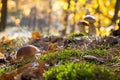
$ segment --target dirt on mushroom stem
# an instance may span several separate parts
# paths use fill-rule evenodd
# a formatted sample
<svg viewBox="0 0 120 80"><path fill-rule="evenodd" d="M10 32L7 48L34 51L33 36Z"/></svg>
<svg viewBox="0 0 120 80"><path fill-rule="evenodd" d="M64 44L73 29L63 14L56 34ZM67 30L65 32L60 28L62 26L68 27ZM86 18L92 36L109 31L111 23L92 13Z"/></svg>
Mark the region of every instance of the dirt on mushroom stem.
<svg viewBox="0 0 120 80"><path fill-rule="evenodd" d="M86 33L85 26L89 26L88 25L84 20L80 20L82 21L79 21L77 25L80 27L80 32L85 33Z"/></svg>

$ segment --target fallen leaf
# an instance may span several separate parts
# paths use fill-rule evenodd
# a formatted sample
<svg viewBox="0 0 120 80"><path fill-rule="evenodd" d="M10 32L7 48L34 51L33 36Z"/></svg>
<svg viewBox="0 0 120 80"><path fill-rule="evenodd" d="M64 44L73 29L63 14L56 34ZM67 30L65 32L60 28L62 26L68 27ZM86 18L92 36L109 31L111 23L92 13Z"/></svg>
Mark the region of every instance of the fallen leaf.
<svg viewBox="0 0 120 80"><path fill-rule="evenodd" d="M3 58L4 58L4 56L0 51L0 59Z"/></svg>
<svg viewBox="0 0 120 80"><path fill-rule="evenodd" d="M48 48L48 50L53 51L57 51L58 50L57 45L57 43L49 43Z"/></svg>
<svg viewBox="0 0 120 80"><path fill-rule="evenodd" d="M33 40L38 39L43 37L43 35L36 31L32 32L32 38Z"/></svg>

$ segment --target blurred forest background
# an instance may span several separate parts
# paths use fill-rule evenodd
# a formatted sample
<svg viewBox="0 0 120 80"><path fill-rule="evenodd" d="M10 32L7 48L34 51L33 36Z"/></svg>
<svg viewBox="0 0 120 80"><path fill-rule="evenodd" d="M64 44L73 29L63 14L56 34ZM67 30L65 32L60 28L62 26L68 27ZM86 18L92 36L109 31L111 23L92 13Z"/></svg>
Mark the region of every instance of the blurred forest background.
<svg viewBox="0 0 120 80"><path fill-rule="evenodd" d="M38 31L44 34L45 33L50 34L68 34L74 32L79 32L79 26L77 25L80 20L83 20L86 15L90 15L94 16L96 20L95 25L97 35L103 35L101 36L109 35L112 28L114 29L118 29L118 24L120 17L120 0L0 0L0 31L3 31L7 28L5 27L18 27L22 29L28 29L31 31ZM88 29L88 27L87 26L86 29L86 33Z"/></svg>

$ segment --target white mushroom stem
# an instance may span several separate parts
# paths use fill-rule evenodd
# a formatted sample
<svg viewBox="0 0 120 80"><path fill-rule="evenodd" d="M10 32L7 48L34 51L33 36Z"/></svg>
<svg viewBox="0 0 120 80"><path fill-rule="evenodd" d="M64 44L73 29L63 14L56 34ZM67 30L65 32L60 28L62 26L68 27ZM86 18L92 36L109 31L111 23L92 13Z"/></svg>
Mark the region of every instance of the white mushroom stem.
<svg viewBox="0 0 120 80"><path fill-rule="evenodd" d="M88 30L89 35L96 35L96 29L94 23L89 23L89 32Z"/></svg>
<svg viewBox="0 0 120 80"><path fill-rule="evenodd" d="M84 27L89 25L84 21L82 20L78 22L78 27L79 25L80 32L85 33L86 33L85 29L86 28Z"/></svg>
<svg viewBox="0 0 120 80"><path fill-rule="evenodd" d="M84 25L80 25L80 32L85 33L86 33L85 28L85 26Z"/></svg>

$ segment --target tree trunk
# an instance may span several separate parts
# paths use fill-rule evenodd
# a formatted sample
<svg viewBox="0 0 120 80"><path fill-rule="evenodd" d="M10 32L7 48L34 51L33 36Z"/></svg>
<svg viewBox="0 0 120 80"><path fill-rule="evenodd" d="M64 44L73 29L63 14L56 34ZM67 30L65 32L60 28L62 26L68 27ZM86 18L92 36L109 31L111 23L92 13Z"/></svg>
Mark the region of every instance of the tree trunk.
<svg viewBox="0 0 120 80"><path fill-rule="evenodd" d="M70 0L67 0L68 6L66 11L65 12L65 16L63 22L63 26L62 35L65 35L66 33L68 21L69 12L70 4Z"/></svg>
<svg viewBox="0 0 120 80"><path fill-rule="evenodd" d="M112 21L114 24L118 18L118 13L120 9L120 0L117 0L116 2L114 15Z"/></svg>
<svg viewBox="0 0 120 80"><path fill-rule="evenodd" d="M49 0L49 6L48 19L48 32L47 30L48 34L47 32L48 36L50 32L51 18L52 8L52 0Z"/></svg>
<svg viewBox="0 0 120 80"><path fill-rule="evenodd" d="M36 16L37 14L37 10L36 6L33 6L31 9L30 14L30 15L29 19L30 17L29 22L29 27L31 30L35 30L37 26L37 20Z"/></svg>
<svg viewBox="0 0 120 80"><path fill-rule="evenodd" d="M76 19L76 11L77 1L79 0L75 0L75 5L74 6L75 8L73 20L73 24L71 26L71 31L69 32L73 33L75 31Z"/></svg>
<svg viewBox="0 0 120 80"><path fill-rule="evenodd" d="M6 28L6 24L7 14L7 0L2 0L2 4L1 17L0 27L0 31L2 31Z"/></svg>

